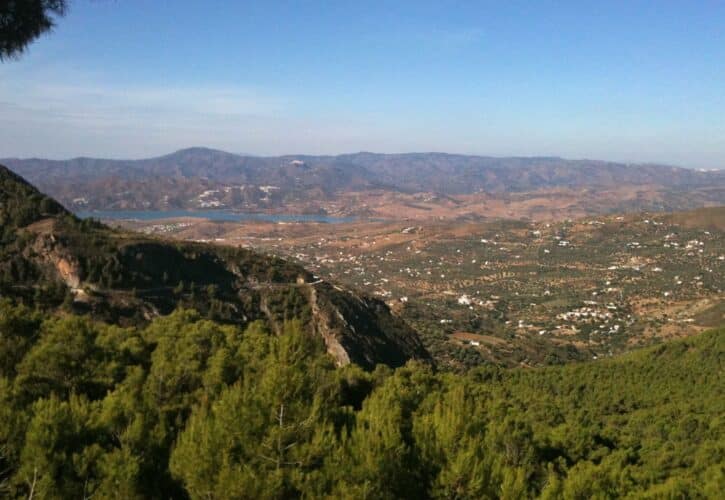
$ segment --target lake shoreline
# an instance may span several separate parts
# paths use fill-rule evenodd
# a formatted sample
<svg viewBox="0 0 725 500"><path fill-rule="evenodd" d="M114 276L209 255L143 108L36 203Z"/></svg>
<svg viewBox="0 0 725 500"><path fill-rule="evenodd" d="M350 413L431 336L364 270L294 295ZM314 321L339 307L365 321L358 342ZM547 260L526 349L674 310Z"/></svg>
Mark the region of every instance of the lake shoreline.
<svg viewBox="0 0 725 500"><path fill-rule="evenodd" d="M81 218L93 218L104 220L148 221L187 218L200 219L216 222L234 222L255 221L293 223L297 222L336 223L347 223L360 221L360 217L344 216L333 216L318 214L272 214L256 212L238 212L230 210L147 210L96 210L92 211L77 211L76 215Z"/></svg>

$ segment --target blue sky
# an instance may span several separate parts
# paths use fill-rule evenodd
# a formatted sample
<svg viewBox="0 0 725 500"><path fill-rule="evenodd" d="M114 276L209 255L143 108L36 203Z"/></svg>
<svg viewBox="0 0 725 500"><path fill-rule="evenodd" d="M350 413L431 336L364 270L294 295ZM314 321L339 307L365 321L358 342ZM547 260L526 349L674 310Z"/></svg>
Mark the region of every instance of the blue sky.
<svg viewBox="0 0 725 500"><path fill-rule="evenodd" d="M265 2L165 0L71 0L70 11L53 32L34 43L20 60L0 64L0 156L64 158L78 156L137 158L161 154L189 146L206 146L250 154L438 151L492 155L551 155L639 162L652 161L699 167L725 167L725 3L700 1L454 2L399 1L393 2Z"/></svg>

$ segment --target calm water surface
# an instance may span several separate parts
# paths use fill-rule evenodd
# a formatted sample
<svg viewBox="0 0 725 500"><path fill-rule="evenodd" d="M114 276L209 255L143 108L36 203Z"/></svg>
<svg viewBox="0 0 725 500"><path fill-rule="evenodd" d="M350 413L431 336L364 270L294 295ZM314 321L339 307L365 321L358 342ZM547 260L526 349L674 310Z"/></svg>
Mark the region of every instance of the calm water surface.
<svg viewBox="0 0 725 500"><path fill-rule="evenodd" d="M286 222L307 222L338 223L351 222L358 219L354 217L337 217L322 215L265 214L259 213L243 213L226 210L201 210L197 211L185 210L173 210L163 211L153 210L147 211L135 210L101 211L80 211L75 214L82 218L92 217L103 220L139 220L144 221L151 220L188 217L208 219L214 221L245 221Z"/></svg>

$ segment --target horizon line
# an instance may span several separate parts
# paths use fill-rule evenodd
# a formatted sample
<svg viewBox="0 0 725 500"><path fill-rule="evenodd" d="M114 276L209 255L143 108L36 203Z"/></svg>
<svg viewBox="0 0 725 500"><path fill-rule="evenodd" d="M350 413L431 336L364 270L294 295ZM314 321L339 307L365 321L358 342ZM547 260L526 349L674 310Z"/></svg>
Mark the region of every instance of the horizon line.
<svg viewBox="0 0 725 500"><path fill-rule="evenodd" d="M109 157L81 155L63 158L49 158L37 156L25 157L14 156L2 157L0 161L12 160L17 161L31 161L35 160L44 161L66 162L80 160L119 161L145 161L159 159L188 151L197 150L220 153L241 157L266 159L300 157L334 158L342 156L347 156L365 154L385 156L434 155L459 156L472 158L501 159L540 159L559 160L575 162L590 162L616 164L628 166L656 166L678 168L703 171L714 171L725 170L725 166L706 168L654 161L618 161L585 157L579 158L572 158L556 155L493 155L437 151L378 152L363 150L330 154L298 153L287 153L270 155L249 153L240 153L204 146L190 146L180 148L164 154L139 157Z"/></svg>

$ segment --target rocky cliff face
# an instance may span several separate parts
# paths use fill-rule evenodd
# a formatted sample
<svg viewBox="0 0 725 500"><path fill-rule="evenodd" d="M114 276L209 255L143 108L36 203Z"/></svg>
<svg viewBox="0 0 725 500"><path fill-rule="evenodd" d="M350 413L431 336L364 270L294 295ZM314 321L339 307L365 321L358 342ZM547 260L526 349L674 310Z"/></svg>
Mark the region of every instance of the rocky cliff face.
<svg viewBox="0 0 725 500"><path fill-rule="evenodd" d="M247 250L158 240L141 235L116 231L96 223L77 219L15 175L0 167L0 219L5 221L0 242L0 296L34 303L47 308L71 307L77 312L92 314L95 318L123 325L144 322L156 315L169 313L179 307L193 308L216 321L241 324L260 319L268 324L271 331L282 334L285 321L296 319L312 334L320 336L339 366L355 363L369 370L379 363L397 367L410 359L430 359L414 330L392 314L384 303L321 281L312 282L312 275L303 268L280 259Z"/></svg>
<svg viewBox="0 0 725 500"><path fill-rule="evenodd" d="M322 281L316 281L311 283L297 283L289 285L297 298L295 306L285 305L282 310L274 305L290 298L290 291L278 286L256 285L255 290L260 296L260 309L273 331L280 333L284 330L285 307L295 309L297 317L303 320L308 331L322 338L328 351L339 367L353 363L370 370L380 363L390 366L400 366L410 359L428 360L429 356L423 347L415 331L399 318L394 316L386 304L379 300L361 296L353 291Z"/></svg>
<svg viewBox="0 0 725 500"><path fill-rule="evenodd" d="M328 283L321 283L311 288L311 302L313 310L315 331L325 339L328 350L340 365L354 363L370 369L379 362L392 366L400 366L402 360L408 358L426 359L427 355L415 331L399 318L393 315L385 303L376 299L361 296L351 291L344 290Z"/></svg>
<svg viewBox="0 0 725 500"><path fill-rule="evenodd" d="M56 239L52 233L48 234L36 234L34 242L29 252L25 252L25 257L31 260L35 259L40 264L45 264L70 290L78 290L81 284L80 266L76 258L69 252L61 246L58 245Z"/></svg>

